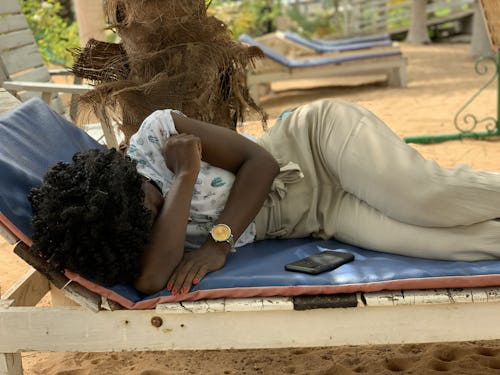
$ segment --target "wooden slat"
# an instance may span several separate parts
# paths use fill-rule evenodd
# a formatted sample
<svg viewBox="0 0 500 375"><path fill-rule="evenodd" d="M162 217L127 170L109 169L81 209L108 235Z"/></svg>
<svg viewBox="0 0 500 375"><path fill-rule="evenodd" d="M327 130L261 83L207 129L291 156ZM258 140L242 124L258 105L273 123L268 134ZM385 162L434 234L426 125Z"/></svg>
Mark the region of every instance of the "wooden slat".
<svg viewBox="0 0 500 375"><path fill-rule="evenodd" d="M31 269L10 288L8 289L6 293L2 295L2 299L12 300L13 302L12 306L35 306L47 293L50 289L49 283L46 277L34 269Z"/></svg>
<svg viewBox="0 0 500 375"><path fill-rule="evenodd" d="M0 15L14 13L18 13L22 11L21 5L20 4L18 0L1 0L0 5Z"/></svg>
<svg viewBox="0 0 500 375"><path fill-rule="evenodd" d="M81 306L77 303L72 299L68 298L66 294L65 295L64 290L57 288L52 283L50 289L51 305L59 307L64 306Z"/></svg>
<svg viewBox="0 0 500 375"><path fill-rule="evenodd" d="M29 27L26 19L24 15L22 14L17 14L15 15L5 16L1 18L0 27L0 34L25 29Z"/></svg>
<svg viewBox="0 0 500 375"><path fill-rule="evenodd" d="M43 66L19 73L10 75L9 78L11 81L34 82L50 82L51 78L50 73L47 67L44 64Z"/></svg>
<svg viewBox="0 0 500 375"><path fill-rule="evenodd" d="M2 53L0 57L5 68L9 76L14 73L22 71L26 69L44 65L44 62L36 45L36 44L26 46L10 51Z"/></svg>
<svg viewBox="0 0 500 375"><path fill-rule="evenodd" d="M416 305L423 304L445 304L468 303L487 303L500 302L500 287L484 287L482 288L439 289L420 290L386 291L367 293L363 295L366 306L372 307L381 306Z"/></svg>
<svg viewBox="0 0 500 375"><path fill-rule="evenodd" d="M101 302L101 297L95 293L74 282L70 283L68 278L64 275L49 268L47 262L31 252L26 244L20 242L14 249L14 253L18 255L30 265L42 274L52 283L58 288L63 290L64 294L70 299L74 301L79 305L93 312L99 311Z"/></svg>
<svg viewBox="0 0 500 375"><path fill-rule="evenodd" d="M194 301L185 301L181 303L166 303L157 305L156 311L171 314L179 314L192 313L201 314L217 312L251 312L274 311L293 311L295 308L291 297L283 297L261 298L256 297L254 298L239 298L235 299L225 298Z"/></svg>
<svg viewBox="0 0 500 375"><path fill-rule="evenodd" d="M20 104L20 101L4 89L0 87L0 114L1 114L10 110L16 107Z"/></svg>
<svg viewBox="0 0 500 375"><path fill-rule="evenodd" d="M26 29L24 30L16 31L11 33L5 34L0 34L0 51L9 49L16 48L30 44L36 44L35 40L31 31L31 30Z"/></svg>
<svg viewBox="0 0 500 375"><path fill-rule="evenodd" d="M5 227L3 227L0 223L0 237L1 237L10 244L12 245L16 243L17 243L18 240L16 236ZM1 108L1 102L0 104L0 110Z"/></svg>
<svg viewBox="0 0 500 375"><path fill-rule="evenodd" d="M57 93L85 94L93 89L93 87L89 85L58 84L54 83L34 82L28 82L6 81L3 85L5 89L15 91L21 90L42 92Z"/></svg>

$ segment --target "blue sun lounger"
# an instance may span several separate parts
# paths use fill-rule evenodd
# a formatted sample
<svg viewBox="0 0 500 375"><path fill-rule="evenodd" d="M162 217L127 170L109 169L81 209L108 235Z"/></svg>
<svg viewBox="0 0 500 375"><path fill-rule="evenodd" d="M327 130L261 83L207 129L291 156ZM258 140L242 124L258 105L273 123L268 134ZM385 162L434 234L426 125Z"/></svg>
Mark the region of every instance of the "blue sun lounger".
<svg viewBox="0 0 500 375"><path fill-rule="evenodd" d="M266 57L257 62L255 69L249 71L247 75L247 84L254 100L259 103L259 93L262 87L269 89L271 83L282 81L343 76L383 75L390 86L406 87L406 60L399 50L366 51L362 53L346 53L333 56L309 56L302 58L295 58L286 56L253 38L246 34L242 34L238 41L260 48Z"/></svg>
<svg viewBox="0 0 500 375"><path fill-rule="evenodd" d="M0 221L9 238L18 241L14 251L34 267L0 298L0 370L7 374L21 374L21 351L81 352L186 349L263 348L450 341L492 339L500 338L500 297L496 286L500 284L500 261L487 261L474 263L435 261L392 255L359 248L335 241L308 239L260 241L242 248L230 255L224 268L208 275L187 294L174 296L165 290L150 296L142 295L129 285L117 285L108 289L71 272L55 273L47 269L47 263L30 253L31 209L26 196L31 188L39 185L46 170L57 161L68 161L76 151L103 147L78 128L51 110L40 99L32 99L0 117ZM335 270L316 277L284 271L284 264L325 249L333 249L354 253L356 260ZM52 307L34 307L49 290L57 297Z"/></svg>

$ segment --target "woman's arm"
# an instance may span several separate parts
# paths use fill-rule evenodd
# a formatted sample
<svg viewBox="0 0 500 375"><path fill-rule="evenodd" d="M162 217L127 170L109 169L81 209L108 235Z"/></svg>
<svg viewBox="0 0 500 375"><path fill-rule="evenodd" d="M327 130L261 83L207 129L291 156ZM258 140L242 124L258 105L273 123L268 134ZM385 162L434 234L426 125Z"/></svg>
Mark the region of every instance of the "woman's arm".
<svg viewBox="0 0 500 375"><path fill-rule="evenodd" d="M269 192L270 187L279 170L279 166L272 155L256 143L242 136L231 130L222 127L209 124L172 113L175 125L179 133L191 134L200 138L202 149L202 159L210 164L232 172L236 177L224 210L218 221L229 225L236 240L240 236L254 218L260 209Z"/></svg>
<svg viewBox="0 0 500 375"><path fill-rule="evenodd" d="M258 213L269 192L272 183L279 171L279 167L273 156L257 144L230 130L180 116L174 113L173 118L178 132L191 134L200 138L202 145L202 156L203 160L215 166L228 170L235 174L235 180L223 212L218 219L217 223L224 223L230 227L235 240L242 234ZM226 257L230 249L228 243L217 243L209 237L201 248L184 255L183 259L169 279L168 286L174 293L187 291L193 283L197 282L207 273L220 268L224 265Z"/></svg>
<svg viewBox="0 0 500 375"><path fill-rule="evenodd" d="M197 137L186 135L170 137L163 147L163 152L167 157L167 166L176 176L167 196L164 200L152 228L151 238L142 258L141 273L135 284L136 289L146 294L152 294L162 289L173 271L182 259L187 226L193 190L200 168L201 155L200 150L200 142Z"/></svg>
<svg viewBox="0 0 500 375"><path fill-rule="evenodd" d="M230 249L227 243L217 243L209 238L200 249L184 254L184 243L194 185L199 171L201 158L212 165L225 169L235 174L235 180L223 212L217 221L226 224L231 228L234 238L238 238L256 216L268 194L271 185L279 170L277 163L273 157L262 147L231 130L188 118L172 113L175 126L180 135L171 137L167 142L163 152L168 167L176 176L175 183L171 187L153 227L152 237L143 257L141 274L134 286L139 290L150 295L166 286L175 293L188 291L194 281L199 280L208 272L221 268Z"/></svg>

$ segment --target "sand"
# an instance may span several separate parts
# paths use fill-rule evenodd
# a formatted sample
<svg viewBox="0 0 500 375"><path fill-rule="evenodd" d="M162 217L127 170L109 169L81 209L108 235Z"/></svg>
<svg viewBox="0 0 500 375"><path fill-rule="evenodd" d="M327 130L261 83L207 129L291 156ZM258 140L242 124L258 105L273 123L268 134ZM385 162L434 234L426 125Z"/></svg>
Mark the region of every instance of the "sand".
<svg viewBox="0 0 500 375"><path fill-rule="evenodd" d="M138 353L27 353L23 355L25 374L77 375L96 374L129 374L152 375L175 374L402 374L427 374L440 373L463 374L500 374L500 340L492 341L437 344L362 346L264 350L190 351ZM444 43L425 46L413 46L402 43L401 47L408 60L408 88L389 88L379 84L356 80L342 80L343 86L339 86L339 80L320 79L316 82L275 85L275 94L263 98L263 106L273 118L284 109L320 98L333 98L352 101L362 104L377 114L400 136L423 134L456 133L453 123L454 115L485 81L485 77L478 76L474 71L475 59L469 55L469 45ZM435 145L414 146L427 157L434 159L446 167L464 163L480 169L500 169L500 146L497 139L452 141ZM3 292L29 268L11 252L11 246L0 242L0 287ZM469 111L479 117L496 116L496 84L483 92L472 104ZM254 124L246 127L245 131L256 134L260 132L259 126ZM443 327L443 329L459 329L459 327Z"/></svg>

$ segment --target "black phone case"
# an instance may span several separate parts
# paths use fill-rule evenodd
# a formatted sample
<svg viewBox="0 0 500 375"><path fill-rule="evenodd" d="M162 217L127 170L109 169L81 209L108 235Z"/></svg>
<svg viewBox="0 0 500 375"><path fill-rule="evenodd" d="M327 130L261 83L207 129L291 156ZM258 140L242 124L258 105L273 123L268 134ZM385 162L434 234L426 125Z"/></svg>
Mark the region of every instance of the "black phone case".
<svg viewBox="0 0 500 375"><path fill-rule="evenodd" d="M354 255L349 253L327 250L285 265L285 269L289 271L300 272L311 274L317 274L335 269L345 264L354 260Z"/></svg>

